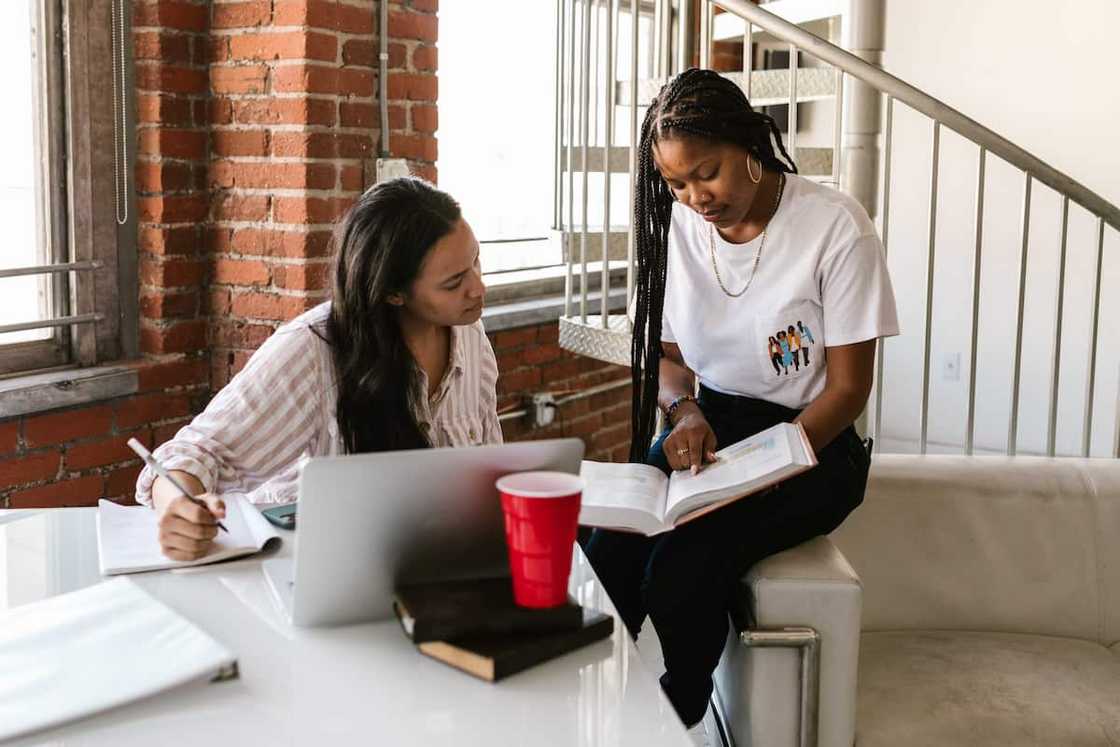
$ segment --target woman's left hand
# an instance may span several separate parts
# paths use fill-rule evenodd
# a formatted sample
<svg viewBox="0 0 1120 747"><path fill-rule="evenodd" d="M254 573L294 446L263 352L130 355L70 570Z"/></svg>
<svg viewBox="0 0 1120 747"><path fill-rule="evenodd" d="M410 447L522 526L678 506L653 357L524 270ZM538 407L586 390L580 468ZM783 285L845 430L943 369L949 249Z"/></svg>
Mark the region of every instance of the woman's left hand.
<svg viewBox="0 0 1120 747"><path fill-rule="evenodd" d="M695 407L695 411L684 414L677 422L672 431L662 444L663 451L670 466L673 470L690 469L694 475L701 469L704 464L716 461L715 451L717 444L716 435L700 409Z"/></svg>

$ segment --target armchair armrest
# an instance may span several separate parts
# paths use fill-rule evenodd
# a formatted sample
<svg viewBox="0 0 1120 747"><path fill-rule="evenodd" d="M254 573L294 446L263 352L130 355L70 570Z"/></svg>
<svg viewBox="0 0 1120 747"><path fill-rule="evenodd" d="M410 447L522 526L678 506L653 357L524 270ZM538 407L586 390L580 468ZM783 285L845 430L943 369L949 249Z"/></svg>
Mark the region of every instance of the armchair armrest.
<svg viewBox="0 0 1120 747"><path fill-rule="evenodd" d="M819 635L818 745L850 747L854 740L856 692L862 589L858 576L829 538L821 536L759 562L745 575L732 616L739 628L770 630L786 628L810 628ZM756 648L746 643L738 631L732 632L716 675L718 697L729 726L738 744L793 745L800 744L802 652L796 648Z"/></svg>

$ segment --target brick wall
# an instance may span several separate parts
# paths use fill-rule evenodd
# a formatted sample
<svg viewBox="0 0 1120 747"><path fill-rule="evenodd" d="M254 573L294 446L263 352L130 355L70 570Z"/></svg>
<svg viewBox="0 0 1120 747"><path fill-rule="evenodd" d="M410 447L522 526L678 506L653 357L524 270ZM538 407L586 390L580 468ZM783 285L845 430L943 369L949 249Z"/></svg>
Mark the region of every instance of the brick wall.
<svg viewBox="0 0 1120 747"><path fill-rule="evenodd" d="M91 505L100 497L129 502L140 464L124 444L132 436L151 447L171 437L236 372L276 326L324 299L331 227L363 188L378 146L376 1L362 0L135 0L133 24L137 91L140 312L141 360L128 362L137 369L140 390L132 397L0 421L0 507ZM390 155L410 159L414 173L437 180L437 0L407 0L389 3L389 81ZM625 370L572 356L558 350L556 323L492 334L500 368L501 407L517 407L524 392L547 390L565 392L627 376ZM624 459L628 441L628 389L562 405L554 425L533 432L517 421L505 424L507 439L582 436L592 457Z"/></svg>
<svg viewBox="0 0 1120 747"><path fill-rule="evenodd" d="M522 395L533 392L552 391L559 397L603 384L630 378L629 369L574 355L561 349L558 344L558 323L553 323L502 331L490 335L500 374L498 383L499 411L522 409ZM523 421L504 421L503 433L507 441L565 437L580 437L586 442L586 458L613 461L626 461L629 453L630 431L630 386L567 402L557 408L555 421L547 427L532 429Z"/></svg>

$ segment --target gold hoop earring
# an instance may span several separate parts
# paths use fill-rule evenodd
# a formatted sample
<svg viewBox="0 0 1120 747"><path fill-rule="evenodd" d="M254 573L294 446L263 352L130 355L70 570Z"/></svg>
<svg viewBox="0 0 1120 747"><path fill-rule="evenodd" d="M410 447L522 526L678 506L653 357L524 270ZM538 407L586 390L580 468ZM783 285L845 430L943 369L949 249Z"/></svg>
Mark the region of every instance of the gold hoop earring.
<svg viewBox="0 0 1120 747"><path fill-rule="evenodd" d="M750 153L748 153L748 161L747 165L749 177L754 184L759 184L761 180L763 172L761 162L759 161L758 174L757 178L752 171L751 166L752 157Z"/></svg>

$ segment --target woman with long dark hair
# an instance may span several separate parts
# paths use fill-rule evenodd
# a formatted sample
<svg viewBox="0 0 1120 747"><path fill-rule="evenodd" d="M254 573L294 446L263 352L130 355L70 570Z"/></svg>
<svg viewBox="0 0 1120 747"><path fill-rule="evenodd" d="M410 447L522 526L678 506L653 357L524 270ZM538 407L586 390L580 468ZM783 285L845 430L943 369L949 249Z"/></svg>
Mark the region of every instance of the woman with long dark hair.
<svg viewBox="0 0 1120 747"><path fill-rule="evenodd" d="M160 511L159 536L164 555L179 561L205 555L216 533L215 520L225 515L221 496L239 492L256 504L295 501L299 466L304 457L502 442L496 411L497 363L480 321L485 290L481 278L479 246L456 201L420 179L401 178L375 186L362 195L348 213L338 235L332 298L279 328L201 414L153 453L182 484L205 501L205 509L184 498L173 486L146 467L137 481L137 500Z"/></svg>
<svg viewBox="0 0 1120 747"><path fill-rule="evenodd" d="M785 420L803 424L820 465L767 492L740 500L655 538L597 529L586 544L586 553L634 637L648 614L660 639L667 670L660 682L685 725L701 729L731 612L732 590L746 570L758 560L834 529L862 499L871 454L852 426L870 394L876 339L897 333L896 309L880 242L865 211L850 197L797 175L773 119L753 110L738 86L714 72L692 69L666 83L648 109L641 131L635 201L637 284L632 353L633 396L631 461L654 464L666 471L704 468L718 449ZM772 374L774 330L788 330L799 320L822 332L824 365L798 366L780 377ZM665 428L651 447L657 407L664 415ZM776 338L788 359L790 355L781 332Z"/></svg>

